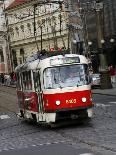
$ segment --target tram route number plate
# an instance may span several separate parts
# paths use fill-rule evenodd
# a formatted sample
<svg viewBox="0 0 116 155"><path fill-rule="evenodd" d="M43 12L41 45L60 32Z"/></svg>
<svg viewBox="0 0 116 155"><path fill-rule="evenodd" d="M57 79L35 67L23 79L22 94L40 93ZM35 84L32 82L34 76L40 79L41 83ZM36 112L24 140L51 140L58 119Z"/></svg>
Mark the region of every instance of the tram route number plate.
<svg viewBox="0 0 116 155"><path fill-rule="evenodd" d="M66 104L75 104L77 100L75 99L68 99L70 100L66 100Z"/></svg>

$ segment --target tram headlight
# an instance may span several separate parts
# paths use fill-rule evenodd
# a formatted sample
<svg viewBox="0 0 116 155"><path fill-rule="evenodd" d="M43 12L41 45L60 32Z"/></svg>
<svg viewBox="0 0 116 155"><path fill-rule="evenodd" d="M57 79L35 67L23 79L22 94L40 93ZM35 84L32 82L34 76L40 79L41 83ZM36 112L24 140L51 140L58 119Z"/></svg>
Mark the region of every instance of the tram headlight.
<svg viewBox="0 0 116 155"><path fill-rule="evenodd" d="M57 107L58 106L62 103L58 100L56 102Z"/></svg>
<svg viewBox="0 0 116 155"><path fill-rule="evenodd" d="M83 104L84 103L88 100L84 97L82 99Z"/></svg>

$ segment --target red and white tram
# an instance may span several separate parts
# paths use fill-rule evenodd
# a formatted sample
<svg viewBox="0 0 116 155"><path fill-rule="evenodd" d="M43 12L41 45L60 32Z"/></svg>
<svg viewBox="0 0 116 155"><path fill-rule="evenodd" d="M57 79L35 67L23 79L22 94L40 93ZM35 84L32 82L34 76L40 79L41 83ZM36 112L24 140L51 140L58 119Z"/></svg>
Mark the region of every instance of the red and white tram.
<svg viewBox="0 0 116 155"><path fill-rule="evenodd" d="M87 60L84 56L75 54L63 54L49 57L40 57L36 60L30 61L32 62L27 61L27 62L23 64L18 66L15 70L17 82L17 92L19 108L21 117L28 119L33 119L39 122L43 122L51 124L63 120L73 119L82 118L80 119L87 118L92 118L92 109L93 105L92 100L90 80L88 64Z"/></svg>

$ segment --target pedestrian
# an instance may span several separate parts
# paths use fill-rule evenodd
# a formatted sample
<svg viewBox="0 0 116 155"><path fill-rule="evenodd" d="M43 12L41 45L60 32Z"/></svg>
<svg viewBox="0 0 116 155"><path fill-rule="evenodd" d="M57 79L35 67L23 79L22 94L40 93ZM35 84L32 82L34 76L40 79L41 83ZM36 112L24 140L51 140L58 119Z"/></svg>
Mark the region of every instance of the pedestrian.
<svg viewBox="0 0 116 155"><path fill-rule="evenodd" d="M16 84L16 76L14 72L13 77L13 84Z"/></svg>
<svg viewBox="0 0 116 155"><path fill-rule="evenodd" d="M4 75L5 74L1 73L1 81L3 85L4 83Z"/></svg>
<svg viewBox="0 0 116 155"><path fill-rule="evenodd" d="M111 82L114 83L115 83L115 70L112 64L111 66L110 64L109 69L109 73L111 78Z"/></svg>
<svg viewBox="0 0 116 155"><path fill-rule="evenodd" d="M0 85L2 82L1 73L0 76Z"/></svg>
<svg viewBox="0 0 116 155"><path fill-rule="evenodd" d="M9 85L11 84L11 79L9 74L7 74L6 77L6 85L10 86Z"/></svg>

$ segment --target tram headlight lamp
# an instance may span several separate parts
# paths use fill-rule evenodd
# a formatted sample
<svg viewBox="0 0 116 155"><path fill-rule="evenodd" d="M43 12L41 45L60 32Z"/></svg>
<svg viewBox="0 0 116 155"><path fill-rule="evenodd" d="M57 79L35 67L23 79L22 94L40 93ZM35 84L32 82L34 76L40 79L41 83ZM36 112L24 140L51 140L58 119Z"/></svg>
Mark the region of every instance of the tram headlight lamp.
<svg viewBox="0 0 116 155"><path fill-rule="evenodd" d="M57 107L58 106L61 104L60 100L57 100L56 103Z"/></svg>
<svg viewBox="0 0 116 155"><path fill-rule="evenodd" d="M83 104L84 103L88 100L84 97L82 99Z"/></svg>

